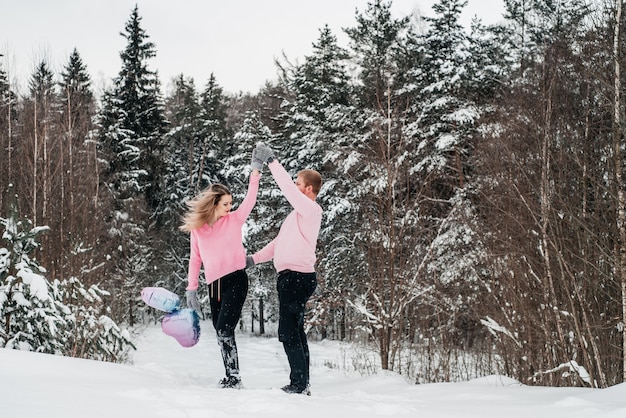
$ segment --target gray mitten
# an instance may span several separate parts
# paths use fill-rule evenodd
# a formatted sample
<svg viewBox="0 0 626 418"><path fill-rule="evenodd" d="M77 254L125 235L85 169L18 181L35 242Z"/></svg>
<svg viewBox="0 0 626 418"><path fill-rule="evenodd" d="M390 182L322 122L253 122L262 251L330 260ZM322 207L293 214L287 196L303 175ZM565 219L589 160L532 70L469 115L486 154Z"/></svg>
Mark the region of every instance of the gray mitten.
<svg viewBox="0 0 626 418"><path fill-rule="evenodd" d="M246 258L246 269L254 266L255 264L253 257L251 255L247 255Z"/></svg>
<svg viewBox="0 0 626 418"><path fill-rule="evenodd" d="M264 161L258 158L257 155L257 151L256 147L255 147L252 153L251 164L250 164L252 169L255 170L262 171L262 169Z"/></svg>
<svg viewBox="0 0 626 418"><path fill-rule="evenodd" d="M274 153L271 148L270 148L262 142L257 143L255 150L256 152L256 157L265 163L269 163L273 161L274 157Z"/></svg>
<svg viewBox="0 0 626 418"><path fill-rule="evenodd" d="M197 294L197 290L187 290L186 293L187 307L196 311L196 312L200 312L200 308L198 303Z"/></svg>

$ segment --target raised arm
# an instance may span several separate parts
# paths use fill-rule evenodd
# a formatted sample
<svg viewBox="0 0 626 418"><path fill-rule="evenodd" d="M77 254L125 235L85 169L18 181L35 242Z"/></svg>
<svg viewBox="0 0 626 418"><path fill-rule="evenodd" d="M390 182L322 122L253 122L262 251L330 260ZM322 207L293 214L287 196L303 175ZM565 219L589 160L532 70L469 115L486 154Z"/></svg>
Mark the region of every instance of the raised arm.
<svg viewBox="0 0 626 418"><path fill-rule="evenodd" d="M237 210L233 212L233 215L237 217L241 222L245 221L250 214L256 202L259 186L260 176L260 172L254 169L249 178L249 183L247 193Z"/></svg>
<svg viewBox="0 0 626 418"><path fill-rule="evenodd" d="M307 216L309 214L316 214L318 210L318 205L300 191L289 174L280 163L275 159L268 164L273 177L286 198L294 209L303 216Z"/></svg>
<svg viewBox="0 0 626 418"><path fill-rule="evenodd" d="M261 161L266 162L277 184L289 202L296 211L304 216L311 214L316 214L318 211L318 205L312 200L301 192L293 181L291 177L280 163L275 159L274 152L266 145L261 142L255 147L254 157Z"/></svg>

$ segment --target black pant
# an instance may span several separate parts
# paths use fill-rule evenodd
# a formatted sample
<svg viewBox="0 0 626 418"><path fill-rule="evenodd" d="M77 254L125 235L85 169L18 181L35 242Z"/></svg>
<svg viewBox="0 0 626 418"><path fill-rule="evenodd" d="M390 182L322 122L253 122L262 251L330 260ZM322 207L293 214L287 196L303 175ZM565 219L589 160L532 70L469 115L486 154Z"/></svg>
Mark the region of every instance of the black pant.
<svg viewBox="0 0 626 418"><path fill-rule="evenodd" d="M277 281L277 287L279 302L279 317L278 338L282 343L290 365L290 383L299 389L303 389L309 384L309 370L310 358L306 334L304 330L304 317L306 303L314 291L317 285L316 273L301 273L287 270L279 273Z"/></svg>
<svg viewBox="0 0 626 418"><path fill-rule="evenodd" d="M226 372L226 376L239 376L239 371L238 354L235 339L235 328L240 318L242 309L247 295L248 287L248 277L245 270L240 270L224 276L211 284L210 295L210 305L212 321L217 334L218 345L220 346Z"/></svg>

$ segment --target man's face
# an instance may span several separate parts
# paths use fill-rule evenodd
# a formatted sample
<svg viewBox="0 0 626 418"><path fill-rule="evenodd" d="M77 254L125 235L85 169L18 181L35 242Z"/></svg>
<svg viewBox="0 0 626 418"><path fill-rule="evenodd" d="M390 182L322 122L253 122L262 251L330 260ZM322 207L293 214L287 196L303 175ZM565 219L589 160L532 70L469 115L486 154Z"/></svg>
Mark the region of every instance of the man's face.
<svg viewBox="0 0 626 418"><path fill-rule="evenodd" d="M295 182L295 183L297 187L303 194L307 194L307 186L305 186L305 184L301 176L298 176Z"/></svg>

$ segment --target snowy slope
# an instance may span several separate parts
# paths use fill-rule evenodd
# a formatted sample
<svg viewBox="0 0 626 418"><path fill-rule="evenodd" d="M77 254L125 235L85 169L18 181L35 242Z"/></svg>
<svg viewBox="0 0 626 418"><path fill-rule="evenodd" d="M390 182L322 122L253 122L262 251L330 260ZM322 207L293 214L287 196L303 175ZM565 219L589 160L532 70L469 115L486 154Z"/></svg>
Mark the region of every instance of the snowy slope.
<svg viewBox="0 0 626 418"><path fill-rule="evenodd" d="M548 417L552 418L599 417L626 417L626 384L602 390L574 388L548 388L524 386L508 378L494 376L463 383L412 385L399 376L384 374L368 377L348 376L336 366L345 363L346 349L336 342L311 343L312 359L312 396L288 395L277 389L288 382L287 361L277 339L237 335L244 390L218 389L215 384L224 374L212 326L203 321L201 341L193 348L183 348L173 339L163 334L158 325L149 327L139 339L133 365L121 365L12 350L0 349L0 417L38 418L161 417L253 417L257 418L302 417L328 418L339 417L504 417L509 418Z"/></svg>

